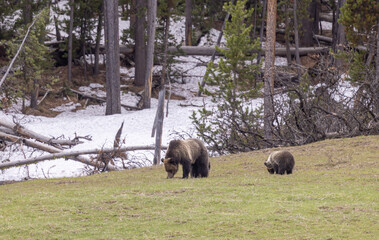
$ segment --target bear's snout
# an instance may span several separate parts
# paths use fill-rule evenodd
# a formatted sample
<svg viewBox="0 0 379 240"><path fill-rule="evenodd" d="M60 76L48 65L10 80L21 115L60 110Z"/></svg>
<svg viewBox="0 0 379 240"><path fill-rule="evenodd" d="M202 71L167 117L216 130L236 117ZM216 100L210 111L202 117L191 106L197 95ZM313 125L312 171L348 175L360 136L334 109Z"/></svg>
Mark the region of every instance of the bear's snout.
<svg viewBox="0 0 379 240"><path fill-rule="evenodd" d="M173 178L175 174L176 173L168 172L167 179Z"/></svg>

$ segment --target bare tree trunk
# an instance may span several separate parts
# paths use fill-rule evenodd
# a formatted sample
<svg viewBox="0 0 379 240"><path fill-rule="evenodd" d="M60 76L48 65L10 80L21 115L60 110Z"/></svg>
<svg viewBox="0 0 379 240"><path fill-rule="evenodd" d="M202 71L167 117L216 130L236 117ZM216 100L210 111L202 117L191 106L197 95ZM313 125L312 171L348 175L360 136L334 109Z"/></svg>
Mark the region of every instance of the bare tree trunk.
<svg viewBox="0 0 379 240"><path fill-rule="evenodd" d="M273 137L272 129L273 115L273 105L272 98L274 85L275 75L275 52L276 30L276 18L277 4L277 0L268 0L267 5L266 43L265 63L264 78L264 133L265 138L267 142L272 143Z"/></svg>
<svg viewBox="0 0 379 240"><path fill-rule="evenodd" d="M30 92L30 107L34 109L36 109L38 105L39 85L38 79L36 78L35 78L31 81L33 81L32 88ZM24 1L25 7L23 14L24 18L24 21L26 25L32 22L32 1ZM40 44L43 44L43 40L41 39L39 39Z"/></svg>
<svg viewBox="0 0 379 240"><path fill-rule="evenodd" d="M193 0L185 0L185 14L186 18L185 25L185 45L188 46L192 46L192 3L191 1Z"/></svg>
<svg viewBox="0 0 379 240"><path fill-rule="evenodd" d="M85 36L86 32L86 24L84 24L83 26L82 24L81 36L82 34L81 44L82 50L81 48L82 53L83 63L84 73L84 77L85 81L88 81L87 71L87 67L86 52L86 40Z"/></svg>
<svg viewBox="0 0 379 240"><path fill-rule="evenodd" d="M164 118L164 114L165 94L165 87L163 84L159 92L158 100L158 104L152 135L153 138L155 134L155 150L153 162L154 165L158 165L160 163L161 155L160 156L162 142L163 124Z"/></svg>
<svg viewBox="0 0 379 240"><path fill-rule="evenodd" d="M168 42L170 22L170 7L168 10L168 15L165 22L166 22L165 32L164 47L164 52L162 69L162 73L160 85L160 90L158 100L158 104L156 116L154 123L153 132L153 137L156 129L155 153L154 156L153 163L154 165L158 165L160 163L161 155L162 136L163 130L164 115L165 95L165 83L167 63L167 58Z"/></svg>
<svg viewBox="0 0 379 240"><path fill-rule="evenodd" d="M335 45L333 49L335 50L335 52L343 51L346 43L346 39L345 28L343 25L338 23L338 18L339 20L342 16L341 9L345 3L347 1L345 0L338 0L337 13L337 15L334 26L336 26L336 34ZM335 64L338 67L342 65L342 59L336 59Z"/></svg>
<svg viewBox="0 0 379 240"><path fill-rule="evenodd" d="M296 50L295 52L296 66L298 78L299 80L301 75L300 69L301 61L300 63L299 45L300 45L299 40L298 22L297 11L297 0L294 0L293 6L294 16L294 29L295 41L295 45Z"/></svg>
<svg viewBox="0 0 379 240"><path fill-rule="evenodd" d="M31 6L32 1L23 1L22 10L22 15L24 24L27 25L32 22L32 4Z"/></svg>
<svg viewBox="0 0 379 240"><path fill-rule="evenodd" d="M114 114L121 113L120 90L120 68L119 45L119 36L118 29L119 31L118 10L118 0L104 0L105 31L106 53L107 58L106 67L106 94L107 92L106 101L106 115L110 115Z"/></svg>
<svg viewBox="0 0 379 240"><path fill-rule="evenodd" d="M284 7L284 12L286 13L285 20L285 27L286 25L285 32L285 40L286 52L287 62L287 66L289 66L291 65L291 61L290 44L290 19L287 13L289 11L288 6L286 3Z"/></svg>
<svg viewBox="0 0 379 240"><path fill-rule="evenodd" d="M97 31L95 47L95 59L93 73L94 75L98 75L99 73L99 60L100 44L102 27L103 17L103 3L101 3L100 9L101 9L99 13L98 20Z"/></svg>
<svg viewBox="0 0 379 240"><path fill-rule="evenodd" d="M335 53L336 52L337 38L337 36L338 22L337 22L339 15L340 12L338 7L335 2L332 2L331 6L332 10L332 49ZM338 0L339 3L342 0ZM322 31L321 34L322 36Z"/></svg>
<svg viewBox="0 0 379 240"><path fill-rule="evenodd" d="M151 106L151 91L153 74L154 56L154 47L155 37L156 23L157 5L157 1L155 0L148 0L147 29L147 36L146 61L146 67L145 86L143 108L150 108Z"/></svg>
<svg viewBox="0 0 379 240"><path fill-rule="evenodd" d="M377 33L376 52L376 75L373 86L374 92L374 109L373 111L375 115L375 117L379 122L379 22L378 20L377 27Z"/></svg>
<svg viewBox="0 0 379 240"><path fill-rule="evenodd" d="M137 4L137 0L132 0L130 4L130 23L132 35L131 38L135 40L135 30L137 14L137 8L136 6ZM139 0L138 2L142 2L142 0Z"/></svg>
<svg viewBox="0 0 379 240"><path fill-rule="evenodd" d="M58 20L55 14L54 17L54 21L55 25L56 37L57 41L61 41L61 36L58 23Z"/></svg>
<svg viewBox="0 0 379 240"><path fill-rule="evenodd" d="M303 33L301 38L300 39L300 45L303 47L308 47L313 46L313 36L314 34L318 34L318 24L319 20L318 1L316 0L312 0L308 7L307 8L308 15L301 19Z"/></svg>
<svg viewBox="0 0 379 240"><path fill-rule="evenodd" d="M262 49L262 44L264 32L264 27L265 21L264 21L266 17L267 7L267 0L263 0L263 6L262 15L262 19L260 29L260 46ZM257 62L258 66L260 64L262 55L261 52L258 52L257 58Z"/></svg>
<svg viewBox="0 0 379 240"><path fill-rule="evenodd" d="M72 46L73 30L74 12L74 0L71 0L70 3L70 15L69 30L68 51L68 82L71 83L72 81Z"/></svg>
<svg viewBox="0 0 379 240"><path fill-rule="evenodd" d="M216 46L219 47L220 45L223 34L223 31L225 27L226 23L230 17L230 13L227 13L224 20L221 30L216 43ZM201 83L201 87L199 90L198 91L197 96L200 96L202 92L201 88L205 86L205 80L208 76L208 72L207 70L203 78ZM216 47L212 53L211 62L214 62L216 55L217 52ZM233 1L230 3L234 4L235 0L231 0Z"/></svg>
<svg viewBox="0 0 379 240"><path fill-rule="evenodd" d="M341 9L347 0L339 0L338 4L338 8L337 21L338 25L337 32L337 42L338 46L340 44L344 45L346 42L346 36L345 29L344 25L338 23L338 22L338 19L342 16Z"/></svg>
<svg viewBox="0 0 379 240"><path fill-rule="evenodd" d="M252 39L255 39L256 37L257 21L257 5L259 0L254 0L254 16L253 20L254 18L253 22Z"/></svg>
<svg viewBox="0 0 379 240"><path fill-rule="evenodd" d="M146 47L145 34L146 12L146 0L138 0L136 4L136 9L137 13L136 13L135 38L135 50L134 54L135 66L135 77L134 84L137 86L145 86L146 72L145 74L146 68Z"/></svg>
<svg viewBox="0 0 379 240"><path fill-rule="evenodd" d="M367 46L368 53L366 61L366 66L369 67L372 63L374 57L376 53L376 48L375 50L376 44L376 39L377 35L373 32L368 34L368 48Z"/></svg>
<svg viewBox="0 0 379 240"><path fill-rule="evenodd" d="M30 97L31 95L30 103L30 107L34 109L36 109L38 104L37 103L39 92L39 87L38 80L34 79L33 81L33 85L32 87Z"/></svg>

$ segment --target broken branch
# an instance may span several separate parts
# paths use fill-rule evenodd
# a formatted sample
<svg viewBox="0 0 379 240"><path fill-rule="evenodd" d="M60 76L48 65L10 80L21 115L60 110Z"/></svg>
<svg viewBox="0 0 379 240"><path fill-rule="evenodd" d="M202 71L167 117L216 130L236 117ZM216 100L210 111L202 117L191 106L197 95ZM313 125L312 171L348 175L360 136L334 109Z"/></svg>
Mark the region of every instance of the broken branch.
<svg viewBox="0 0 379 240"><path fill-rule="evenodd" d="M39 157L35 157L19 160L10 161L5 160L0 163L0 169L35 163L42 161L48 160L52 160L60 158L71 158L69 159L78 158L84 158L78 155L87 154L94 154L114 152L116 151L121 152L141 150L154 150L156 146L152 145L153 146L134 146L130 147L110 148L104 148L84 150L68 151L62 151L55 153L51 154L47 154ZM94 162L87 162L90 160L86 159L86 162L80 161L81 162L90 165L98 167L98 163ZM110 170L117 170L112 166L108 166L107 169ZM167 149L167 146L162 146L162 149Z"/></svg>
<svg viewBox="0 0 379 240"><path fill-rule="evenodd" d="M106 100L101 98L89 95L78 91L73 89L70 89L71 92L72 90L72 92L77 94L83 97L84 98L86 98L94 100L100 102L106 102ZM122 107L134 110L141 110L141 108L134 106L127 105L123 104L121 104Z"/></svg>
<svg viewBox="0 0 379 240"><path fill-rule="evenodd" d="M61 149L48 145L39 142L35 142L31 140L23 138L0 132L0 137L8 141L17 142L22 142L28 146L52 153L61 153L62 151ZM88 159L86 157L80 156L77 154L75 155L70 155L74 157L69 157L73 160L78 161L82 163L96 167L102 167L105 165L101 162L95 162ZM19 165L27 164L29 163L24 163L22 164L21 162L26 160L20 160L15 162L16 163L15 165L13 161L7 163L7 167L18 166ZM117 170L112 166L108 166L108 170ZM1 167L3 165L1 164L0 164ZM42 161L44 160L39 160Z"/></svg>
<svg viewBox="0 0 379 240"><path fill-rule="evenodd" d="M81 143L83 143L75 140L60 140L44 136L35 132L31 130L27 129L19 124L16 124L5 119L0 119L0 126L2 126L11 129L15 132L25 137L32 138L33 138L41 142L58 145L75 145Z"/></svg>

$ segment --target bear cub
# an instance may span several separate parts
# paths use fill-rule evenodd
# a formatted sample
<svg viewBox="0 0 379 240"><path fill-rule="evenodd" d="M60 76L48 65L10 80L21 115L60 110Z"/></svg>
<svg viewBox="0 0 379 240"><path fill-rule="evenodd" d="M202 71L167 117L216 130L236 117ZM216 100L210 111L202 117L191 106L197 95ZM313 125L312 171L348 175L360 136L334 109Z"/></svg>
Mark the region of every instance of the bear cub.
<svg viewBox="0 0 379 240"><path fill-rule="evenodd" d="M167 178L173 178L177 172L180 164L182 165L183 173L183 178L188 178L190 173L193 178L204 177L208 177L209 172L210 168L210 162L208 156L208 151L203 142L197 139L191 138L192 139L180 140L172 140L169 144L169 146L164 159L161 160L164 164L166 172L168 173Z"/></svg>
<svg viewBox="0 0 379 240"><path fill-rule="evenodd" d="M274 174L274 173L283 175L286 171L287 174L291 174L293 170L295 163L293 155L290 152L282 150L280 151L276 151L271 153L268 158L264 163L265 167L266 166L269 173Z"/></svg>

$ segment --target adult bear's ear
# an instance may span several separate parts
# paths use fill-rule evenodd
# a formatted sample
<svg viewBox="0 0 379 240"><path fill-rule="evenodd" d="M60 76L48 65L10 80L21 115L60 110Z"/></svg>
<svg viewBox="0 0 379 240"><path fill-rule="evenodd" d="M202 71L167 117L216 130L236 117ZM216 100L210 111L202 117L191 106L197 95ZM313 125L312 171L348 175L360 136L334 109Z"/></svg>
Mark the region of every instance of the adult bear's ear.
<svg viewBox="0 0 379 240"><path fill-rule="evenodd" d="M166 159L162 159L162 162L166 163L170 163L172 158L164 158Z"/></svg>

